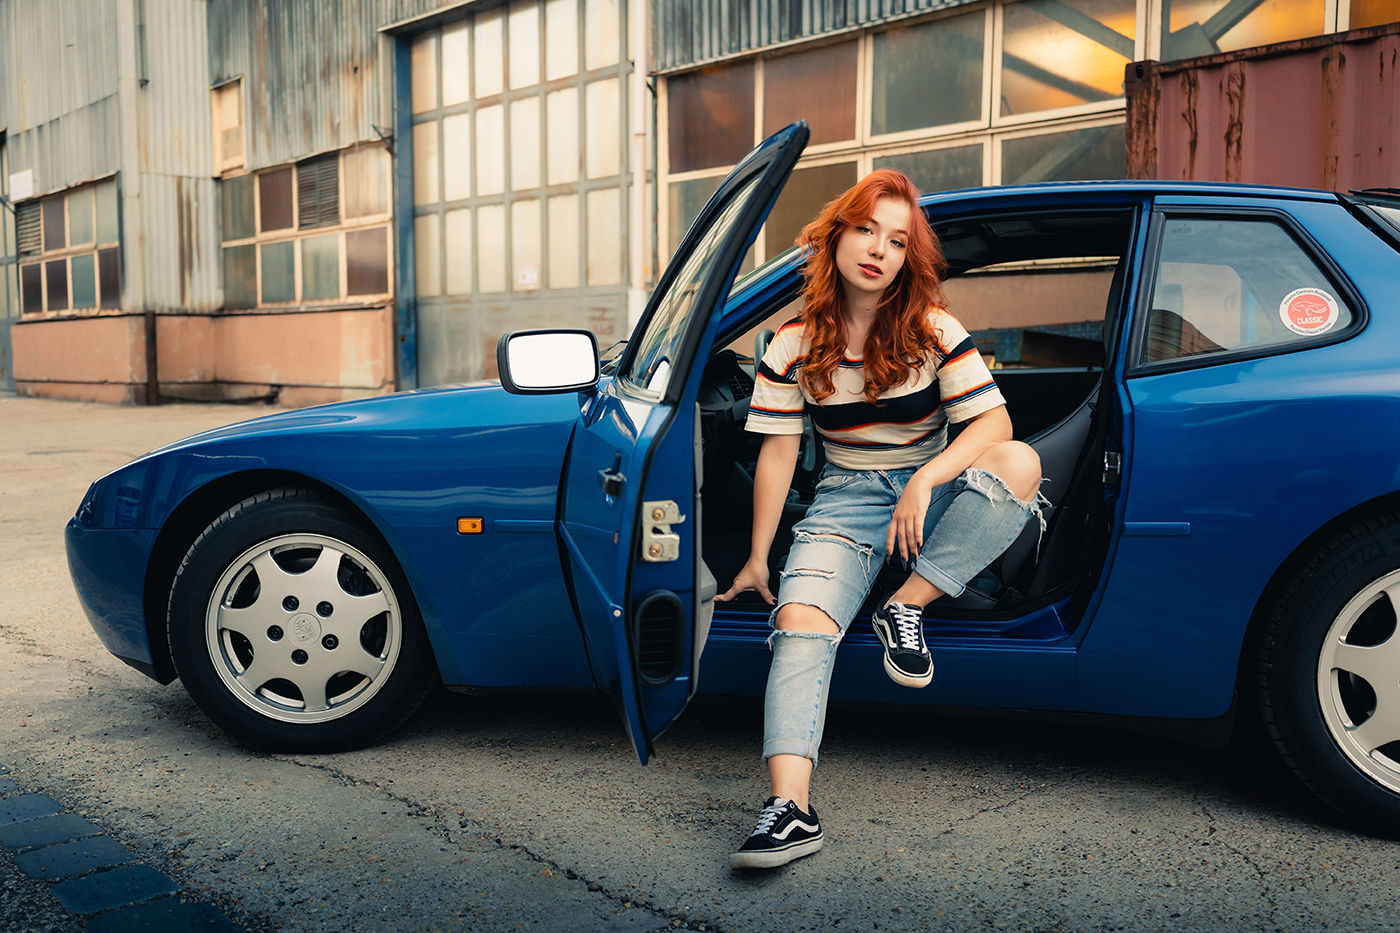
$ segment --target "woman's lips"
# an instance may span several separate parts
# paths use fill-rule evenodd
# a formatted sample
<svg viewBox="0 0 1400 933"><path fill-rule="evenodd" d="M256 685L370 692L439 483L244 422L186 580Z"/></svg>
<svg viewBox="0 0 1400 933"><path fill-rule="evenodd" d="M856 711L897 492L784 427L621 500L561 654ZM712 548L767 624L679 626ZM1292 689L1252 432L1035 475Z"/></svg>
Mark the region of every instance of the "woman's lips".
<svg viewBox="0 0 1400 933"><path fill-rule="evenodd" d="M882 269L878 266L871 264L859 264L859 268L869 277L874 278L879 278L882 274Z"/></svg>

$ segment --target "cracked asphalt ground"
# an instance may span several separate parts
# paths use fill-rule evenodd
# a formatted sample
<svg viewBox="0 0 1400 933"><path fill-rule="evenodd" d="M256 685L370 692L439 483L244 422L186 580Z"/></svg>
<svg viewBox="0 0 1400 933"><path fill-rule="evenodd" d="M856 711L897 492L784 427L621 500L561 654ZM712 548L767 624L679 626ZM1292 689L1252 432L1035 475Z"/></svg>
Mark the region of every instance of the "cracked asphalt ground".
<svg viewBox="0 0 1400 933"><path fill-rule="evenodd" d="M108 655L90 630L68 580L60 531L90 480L141 452L189 433L261 413L245 407L171 406L150 410L0 396L0 711L0 760L27 789L48 793L177 880L185 896L211 903L247 930L778 930L1392 930L1400 913L1400 844L1353 834L1249 754L1202 750L1161 738L1091 726L835 708L813 791L828 839L824 851L774 872L745 876L729 872L725 857L750 829L764 794L758 702L701 698L660 742L652 765L639 768L607 698L437 694L390 742L359 752L321 757L248 754L216 732L178 685L162 687ZM34 911L0 910L5 928L82 929L81 920L49 913L43 884L13 879L13 860L0 855L0 889Z"/></svg>

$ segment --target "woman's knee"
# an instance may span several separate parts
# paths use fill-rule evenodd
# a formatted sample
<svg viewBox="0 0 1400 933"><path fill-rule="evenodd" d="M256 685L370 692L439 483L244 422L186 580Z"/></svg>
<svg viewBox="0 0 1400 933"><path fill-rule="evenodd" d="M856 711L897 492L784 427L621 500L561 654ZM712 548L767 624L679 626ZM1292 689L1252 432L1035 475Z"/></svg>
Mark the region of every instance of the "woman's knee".
<svg viewBox="0 0 1400 933"><path fill-rule="evenodd" d="M1021 441L1005 441L997 444L984 453L971 466L983 470L1000 478L1015 497L1023 501L1030 501L1039 490L1042 478L1040 458L1035 450Z"/></svg>
<svg viewBox="0 0 1400 933"><path fill-rule="evenodd" d="M782 606L778 611L775 623L776 628L787 631L804 632L835 635L840 633L840 628L824 611L814 606L796 603L789 603Z"/></svg>

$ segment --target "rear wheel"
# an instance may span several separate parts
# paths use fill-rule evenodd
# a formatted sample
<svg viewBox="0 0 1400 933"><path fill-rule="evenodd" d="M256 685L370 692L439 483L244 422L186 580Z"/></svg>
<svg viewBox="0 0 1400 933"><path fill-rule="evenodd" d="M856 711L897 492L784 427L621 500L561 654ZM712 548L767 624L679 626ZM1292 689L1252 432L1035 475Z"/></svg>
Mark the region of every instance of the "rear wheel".
<svg viewBox="0 0 1400 933"><path fill-rule="evenodd" d="M333 751L372 743L404 721L419 706L436 679L417 611L397 563L377 536L355 518L322 497L304 490L280 489L250 497L217 517L191 546L177 572L169 602L168 631L174 665L191 696L213 721L240 741L256 748L296 751Z"/></svg>
<svg viewBox="0 0 1400 933"><path fill-rule="evenodd" d="M1366 832L1400 836L1400 513L1387 511L1340 532L1297 563L1298 572L1271 606L1258 670L1261 713L1270 735L1290 766L1311 789Z"/></svg>

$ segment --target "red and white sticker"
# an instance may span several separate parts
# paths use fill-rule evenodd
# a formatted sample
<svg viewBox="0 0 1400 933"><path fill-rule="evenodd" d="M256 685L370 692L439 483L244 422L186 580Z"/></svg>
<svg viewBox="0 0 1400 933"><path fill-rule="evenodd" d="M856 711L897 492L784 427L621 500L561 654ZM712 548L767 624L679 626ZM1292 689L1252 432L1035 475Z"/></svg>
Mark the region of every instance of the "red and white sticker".
<svg viewBox="0 0 1400 933"><path fill-rule="evenodd" d="M1339 307L1335 298L1327 292L1316 288L1299 288L1288 293L1281 301L1279 311L1282 322L1293 333L1306 336L1323 334L1330 330L1339 319Z"/></svg>

